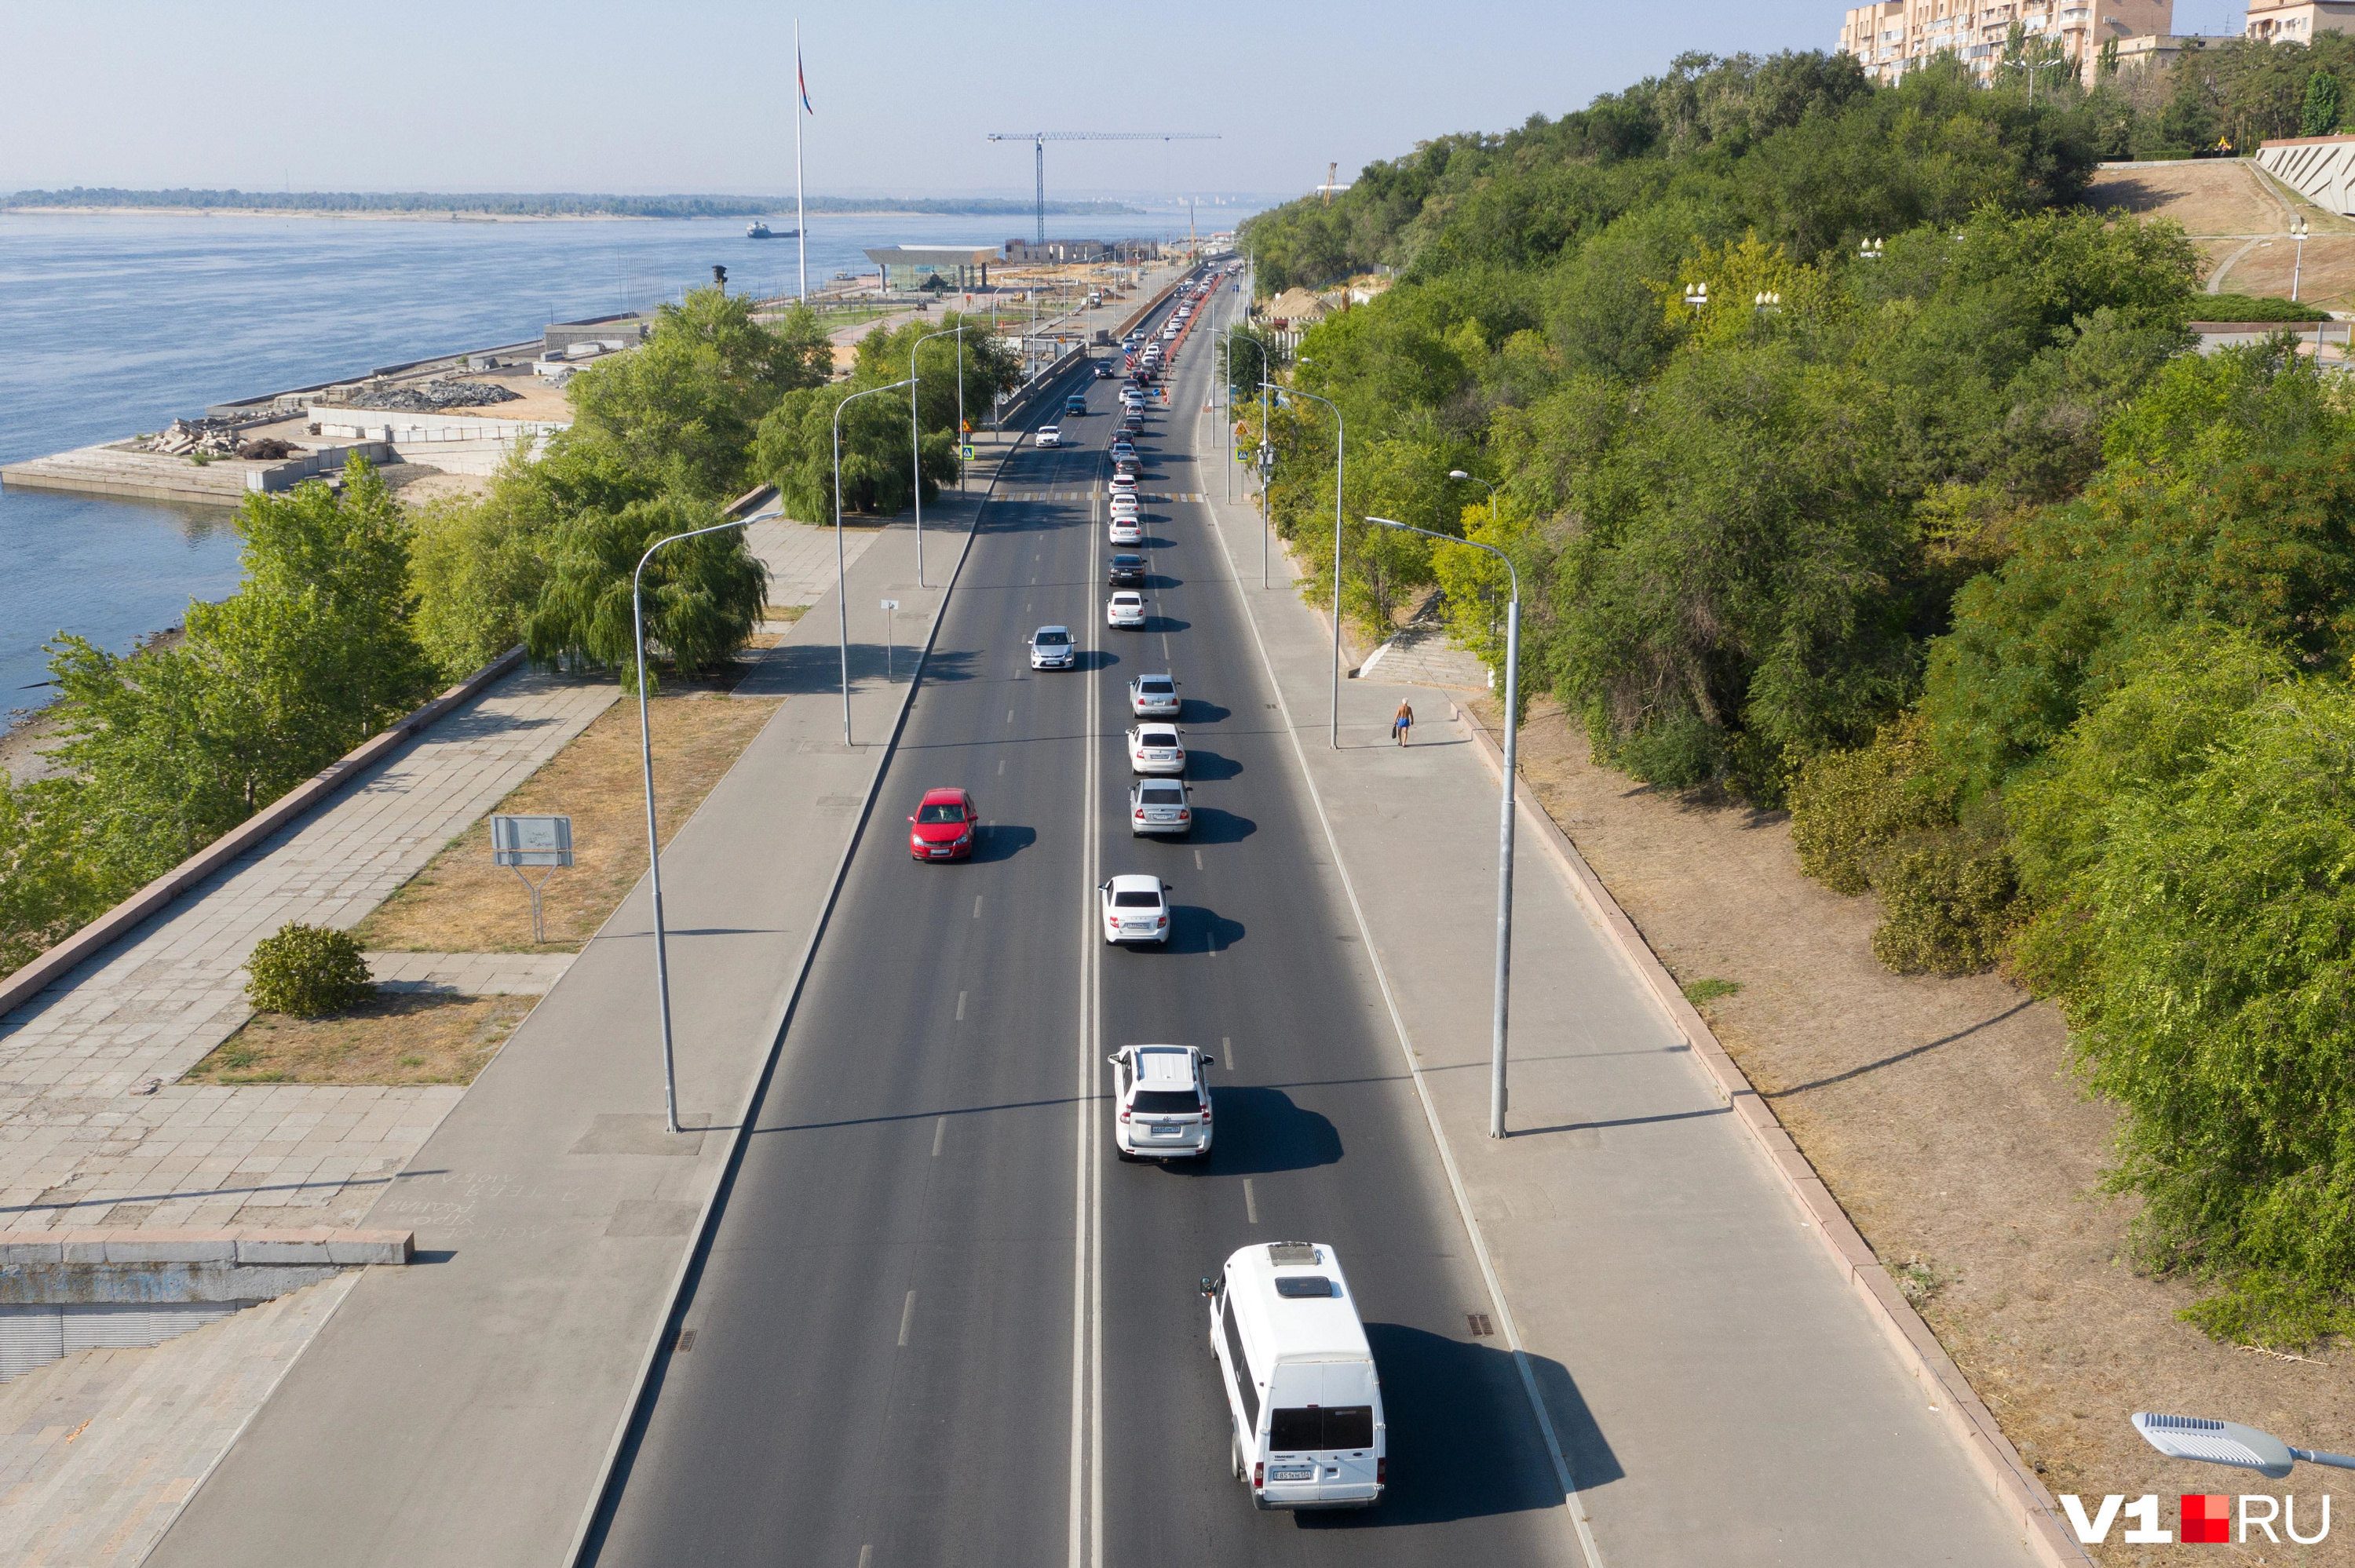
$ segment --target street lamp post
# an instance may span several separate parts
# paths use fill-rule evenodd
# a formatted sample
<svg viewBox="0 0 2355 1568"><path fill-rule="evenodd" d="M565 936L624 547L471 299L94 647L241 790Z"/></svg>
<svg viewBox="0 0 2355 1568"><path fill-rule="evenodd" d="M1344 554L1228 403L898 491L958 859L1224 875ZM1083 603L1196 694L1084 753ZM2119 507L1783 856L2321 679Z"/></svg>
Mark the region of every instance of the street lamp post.
<svg viewBox="0 0 2355 1568"><path fill-rule="evenodd" d="M917 355L923 344L942 336L957 336L959 355L958 388L958 439L961 443L963 421L962 334L965 324L962 322L956 326L920 337L911 350L911 376L908 382L911 391L911 466L914 483L914 512L919 588L925 587L924 577L921 502L921 435L919 420L919 392L916 366ZM960 486L962 490L962 462L960 459Z"/></svg>
<svg viewBox="0 0 2355 1568"><path fill-rule="evenodd" d="M1498 879L1492 1016L1492 1058L1489 1137L1506 1138L1507 1081L1518 722L1518 649L1520 611L1517 569L1508 555L1496 546L1369 514L1367 522L1455 544L1487 550L1507 565L1511 583L1506 660L1504 772L1498 835Z"/></svg>
<svg viewBox="0 0 2355 1568"><path fill-rule="evenodd" d="M2294 303L2298 301L2301 281L2303 246L2308 235L2309 225L2303 217L2293 218L2290 231L2296 241L2296 258L2294 261L2293 286L2291 300ZM2318 345L2321 340L2318 333Z"/></svg>
<svg viewBox="0 0 2355 1568"><path fill-rule="evenodd" d="M847 657L847 575L842 537L843 505L841 475L840 425L843 411L849 402L914 385L912 378L852 394L838 402L832 419L835 523L837 546L838 609L840 619L840 652L844 736L846 746L853 744Z"/></svg>
<svg viewBox="0 0 2355 1568"><path fill-rule="evenodd" d="M1288 386L1278 390L1316 400L1332 411L1337 421L1336 499L1332 614L1334 632L1330 686L1332 708L1328 743L1331 748L1338 749L1338 704L1341 675L1343 606L1342 594L1343 533L1346 422L1338 407L1328 398ZM1263 380L1263 397L1269 388ZM1301 364L1314 363L1303 357Z"/></svg>
<svg viewBox="0 0 2355 1568"><path fill-rule="evenodd" d="M2137 1412L2130 1416L2130 1423L2153 1448L2168 1457L2254 1470L2275 1480L2287 1477L2297 1461L2335 1468L2355 1470L2355 1457L2291 1446L2272 1435L2234 1423L2209 1419Z"/></svg>
<svg viewBox="0 0 2355 1568"><path fill-rule="evenodd" d="M641 720L642 767L650 866L650 885L667 1132L678 1133L673 1042L656 811L654 799L642 599L642 576L647 563L665 546L682 540L748 525L749 517L665 537L647 547L633 575L633 611L638 698Z"/></svg>

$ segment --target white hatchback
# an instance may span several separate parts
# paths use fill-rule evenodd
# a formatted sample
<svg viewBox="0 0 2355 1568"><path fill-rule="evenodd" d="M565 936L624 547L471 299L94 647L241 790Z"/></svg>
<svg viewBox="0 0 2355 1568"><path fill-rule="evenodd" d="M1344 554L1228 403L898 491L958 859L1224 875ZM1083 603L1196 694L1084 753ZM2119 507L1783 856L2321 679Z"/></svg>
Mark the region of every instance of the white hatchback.
<svg viewBox="0 0 2355 1568"><path fill-rule="evenodd" d="M1135 590L1120 590L1112 594L1107 603L1106 620L1109 627L1141 629L1146 622L1146 611L1141 593Z"/></svg>
<svg viewBox="0 0 2355 1568"><path fill-rule="evenodd" d="M1182 732L1167 724L1147 724L1125 732L1132 774L1170 777L1182 776L1187 767L1187 754L1182 743Z"/></svg>
<svg viewBox="0 0 2355 1568"><path fill-rule="evenodd" d="M1171 929L1167 895L1171 889L1156 876L1124 874L1100 885L1100 921L1105 943L1167 943Z"/></svg>
<svg viewBox="0 0 2355 1568"><path fill-rule="evenodd" d="M1178 1158L1207 1159L1212 1150L1212 1102L1204 1071L1216 1062L1193 1046L1148 1044L1125 1046L1107 1058L1115 1076L1115 1152L1122 1160Z"/></svg>

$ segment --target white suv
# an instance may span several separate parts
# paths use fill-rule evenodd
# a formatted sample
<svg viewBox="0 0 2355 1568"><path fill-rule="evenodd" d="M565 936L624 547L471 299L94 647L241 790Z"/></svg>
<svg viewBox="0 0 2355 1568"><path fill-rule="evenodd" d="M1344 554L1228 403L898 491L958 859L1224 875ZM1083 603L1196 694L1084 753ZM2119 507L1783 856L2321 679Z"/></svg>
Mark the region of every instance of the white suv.
<svg viewBox="0 0 2355 1568"><path fill-rule="evenodd" d="M1207 1159L1212 1150L1212 1099L1204 1071L1216 1062L1194 1046L1146 1044L1125 1046L1107 1058L1115 1075L1115 1150L1121 1160L1186 1158Z"/></svg>

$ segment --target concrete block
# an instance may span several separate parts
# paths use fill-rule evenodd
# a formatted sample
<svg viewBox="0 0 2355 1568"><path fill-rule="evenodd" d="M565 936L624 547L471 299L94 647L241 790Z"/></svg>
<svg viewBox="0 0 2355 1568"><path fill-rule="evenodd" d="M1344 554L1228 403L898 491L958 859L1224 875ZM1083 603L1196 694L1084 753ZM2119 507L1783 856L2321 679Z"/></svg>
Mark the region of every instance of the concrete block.
<svg viewBox="0 0 2355 1568"><path fill-rule="evenodd" d="M414 1252L412 1232L382 1230L345 1230L333 1233L327 1245L330 1261L341 1265L366 1265L374 1264L404 1265L410 1262Z"/></svg>
<svg viewBox="0 0 2355 1568"><path fill-rule="evenodd" d="M328 1264L336 1261L330 1256L329 1242L337 1233L326 1226L267 1228L247 1226L240 1229L236 1245L236 1261L240 1265L280 1264Z"/></svg>
<svg viewBox="0 0 2355 1568"><path fill-rule="evenodd" d="M224 1230L118 1232L110 1234L104 1244L105 1262L114 1264L167 1263L186 1264L234 1264L236 1260L236 1234Z"/></svg>
<svg viewBox="0 0 2355 1568"><path fill-rule="evenodd" d="M105 1262L107 1233L96 1231L70 1230L47 1233L58 1241L60 1247L60 1262L64 1264L101 1264Z"/></svg>
<svg viewBox="0 0 2355 1568"><path fill-rule="evenodd" d="M63 1261L63 1248L58 1241L43 1234L39 1239L16 1240L13 1239L0 1240L0 1266L31 1264L54 1264Z"/></svg>

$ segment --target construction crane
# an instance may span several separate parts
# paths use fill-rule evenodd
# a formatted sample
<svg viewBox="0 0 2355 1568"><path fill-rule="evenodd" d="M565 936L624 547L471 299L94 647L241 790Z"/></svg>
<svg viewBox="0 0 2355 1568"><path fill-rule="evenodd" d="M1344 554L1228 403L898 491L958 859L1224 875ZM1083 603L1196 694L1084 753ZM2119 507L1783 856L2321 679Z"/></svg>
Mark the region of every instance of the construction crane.
<svg viewBox="0 0 2355 1568"><path fill-rule="evenodd" d="M1034 148L1037 196L1036 242L1043 247L1046 240L1043 149L1046 142L1107 141L1160 141L1220 139L1216 133L1170 132L1034 132L1024 133L989 133L987 139L993 142L1032 142Z"/></svg>

